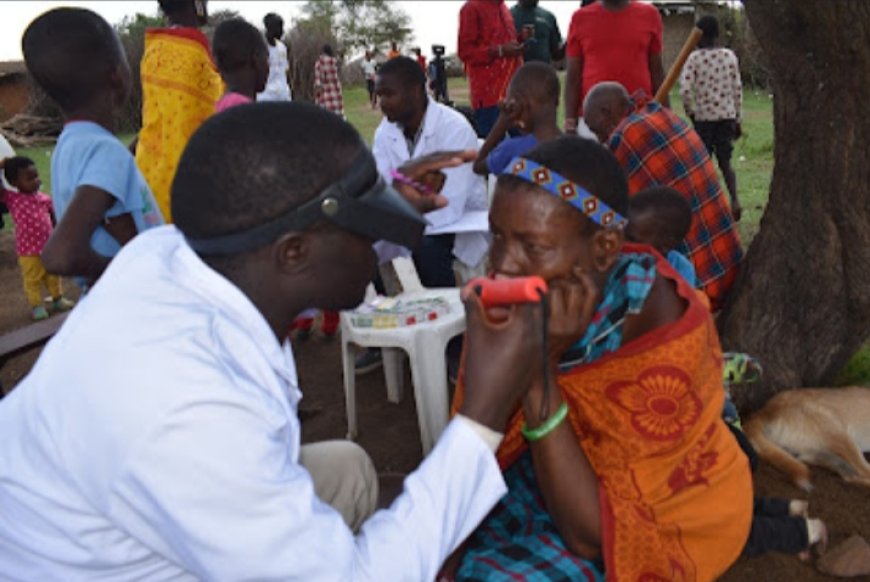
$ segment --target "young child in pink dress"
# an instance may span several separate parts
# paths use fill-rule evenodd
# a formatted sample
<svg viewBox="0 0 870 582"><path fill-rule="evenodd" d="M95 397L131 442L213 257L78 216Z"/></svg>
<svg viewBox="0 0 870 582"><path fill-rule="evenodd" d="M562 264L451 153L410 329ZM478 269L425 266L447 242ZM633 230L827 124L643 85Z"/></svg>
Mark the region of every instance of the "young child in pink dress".
<svg viewBox="0 0 870 582"><path fill-rule="evenodd" d="M268 48L262 34L253 26L244 20L236 18L222 22L215 31L213 42L213 51L218 69L223 80L226 85L227 91L216 104L216 111L219 113L231 107L255 101L257 93L262 92L266 85L269 73Z"/></svg>
<svg viewBox="0 0 870 582"><path fill-rule="evenodd" d="M0 190L0 201L6 204L15 224L16 250L22 275L24 289L32 311L32 319L37 321L49 318L49 313L43 304L43 285L52 299L51 307L53 311L65 311L71 309L75 303L63 297L60 277L47 273L41 260L40 255L53 230L55 220L51 197L39 191L41 183L37 169L33 161L25 157L16 156L3 160L2 165L6 179L12 189L8 190Z"/></svg>

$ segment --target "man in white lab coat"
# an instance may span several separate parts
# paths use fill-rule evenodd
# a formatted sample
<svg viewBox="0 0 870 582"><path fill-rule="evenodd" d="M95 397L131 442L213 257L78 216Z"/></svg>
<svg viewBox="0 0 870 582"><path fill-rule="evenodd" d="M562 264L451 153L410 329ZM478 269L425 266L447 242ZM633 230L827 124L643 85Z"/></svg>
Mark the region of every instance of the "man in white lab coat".
<svg viewBox="0 0 870 582"><path fill-rule="evenodd" d="M406 162L439 151L461 149L477 149L477 136L466 118L455 110L429 98L426 91L426 77L417 63L408 57L398 57L383 64L376 77L376 88L384 118L374 134L373 151L379 171L386 179L390 179L391 172ZM453 265L455 256L460 269L470 270L480 265L488 249L488 226L486 184L483 178L474 174L470 164L445 170L446 179L442 191L448 202L447 207L427 215L429 225L422 243L413 256L422 284L427 287L449 287L455 285Z"/></svg>
<svg viewBox="0 0 870 582"><path fill-rule="evenodd" d="M376 265L371 243L379 238L412 248L423 232L422 211L444 206L446 199L400 184L401 196L379 177L373 158L354 129L337 116L308 104L268 103L238 107L210 119L190 138L173 183L173 225L150 230L127 244L43 352L31 373L0 404L0 576L5 580L432 580L441 564L506 492L493 452L510 413L543 369L541 309L516 306L498 327L488 322L476 294L466 298L468 333L464 404L390 509L371 515L377 490L371 463L361 449L348 441L302 447L297 409L301 396L292 353L284 333L304 308L343 309L359 304ZM473 151L428 157L401 169L410 180L428 181L435 170L473 159Z"/></svg>

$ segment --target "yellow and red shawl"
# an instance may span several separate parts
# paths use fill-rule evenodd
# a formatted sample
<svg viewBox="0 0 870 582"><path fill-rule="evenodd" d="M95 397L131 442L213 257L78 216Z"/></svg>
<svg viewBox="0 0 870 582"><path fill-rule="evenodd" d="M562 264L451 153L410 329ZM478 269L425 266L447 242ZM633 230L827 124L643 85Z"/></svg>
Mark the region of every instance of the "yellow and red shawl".
<svg viewBox="0 0 870 582"><path fill-rule="evenodd" d="M748 537L752 514L752 481L747 459L721 419L724 396L722 381L722 354L715 328L705 300L659 257L658 272L676 281L680 296L689 303L683 318L630 342L592 363L559 375L557 382L570 409L569 419L581 445L600 481L599 497L602 525L602 549L607 580L632 581L708 581L720 576L739 556ZM520 409L510 422L497 456L503 468L513 463L528 446L519 431L525 419ZM458 408L463 392L458 384L454 407Z"/></svg>
<svg viewBox="0 0 870 582"><path fill-rule="evenodd" d="M143 94L143 122L136 151L136 162L150 187L166 222L171 222L170 201L170 187L183 150L194 131L210 116L215 113L215 104L224 92L223 84L212 59L207 38L196 28L162 28L147 30L140 74Z"/></svg>

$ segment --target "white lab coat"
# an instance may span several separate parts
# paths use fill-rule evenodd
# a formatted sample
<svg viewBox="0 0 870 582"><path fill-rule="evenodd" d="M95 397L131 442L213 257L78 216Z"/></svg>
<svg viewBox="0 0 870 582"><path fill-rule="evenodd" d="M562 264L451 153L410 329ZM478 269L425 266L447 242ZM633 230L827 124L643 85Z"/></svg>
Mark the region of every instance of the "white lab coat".
<svg viewBox="0 0 870 582"><path fill-rule="evenodd" d="M338 513L316 498L309 474L298 463L301 432L296 410L301 397L290 345L279 343L262 315L238 288L204 264L172 225L142 233L122 249L94 289L80 302L24 381L0 405L0 577L4 580L290 580L432 580L443 559L466 537L506 491L491 449L465 419L454 418L425 462L406 480L405 490L390 509L376 513L355 538Z"/></svg>
<svg viewBox="0 0 870 582"><path fill-rule="evenodd" d="M469 267L477 265L485 255L489 247L486 184L484 179L473 172L472 165L468 163L458 167L444 170L446 179L442 194L450 201L447 207L425 214L429 224L424 234L430 235L457 233L453 251L456 258ZM462 114L429 98L421 135L413 155L414 159L436 151L477 149L478 141L474 130ZM389 182L393 181L389 173L411 159L402 128L384 118L375 132L373 144L373 152L380 174Z"/></svg>

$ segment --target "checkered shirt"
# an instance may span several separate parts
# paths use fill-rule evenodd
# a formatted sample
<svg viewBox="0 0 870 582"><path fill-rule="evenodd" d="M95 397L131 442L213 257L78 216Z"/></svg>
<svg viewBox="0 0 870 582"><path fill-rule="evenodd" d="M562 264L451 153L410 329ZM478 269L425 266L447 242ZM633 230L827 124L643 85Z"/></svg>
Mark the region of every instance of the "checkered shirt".
<svg viewBox="0 0 870 582"><path fill-rule="evenodd" d="M316 104L340 116L344 116L342 90L336 58L321 54L315 66L314 75L314 83Z"/></svg>
<svg viewBox="0 0 870 582"><path fill-rule="evenodd" d="M467 582L604 582L603 564L580 558L568 549L544 503L536 479L530 453L527 451L503 473L509 490L469 539L468 546L455 579Z"/></svg>
<svg viewBox="0 0 870 582"><path fill-rule="evenodd" d="M737 276L740 262L743 254L737 230L733 222L729 203L719 184L715 168L701 139L692 128L669 110L654 102L639 105L616 129L610 138L610 147L626 173L631 195L647 188L659 185L672 187L683 195L690 203L693 215L691 228L679 251L689 257L696 270L699 285L710 299L714 311L720 309Z"/></svg>

